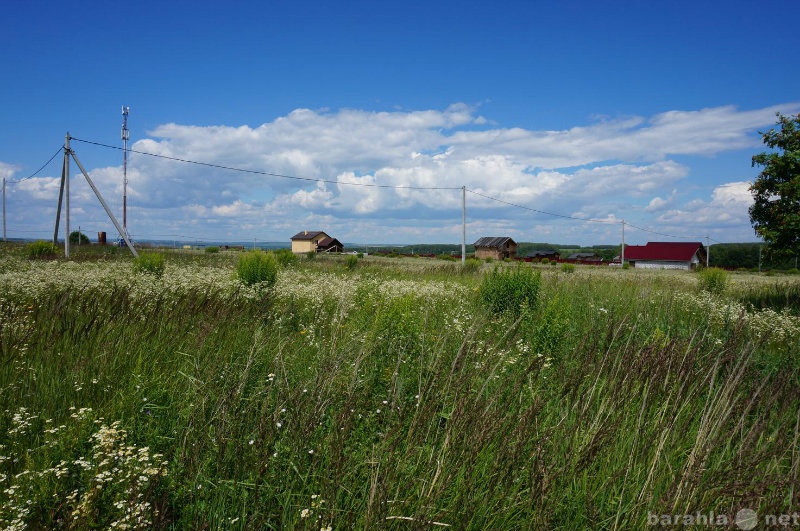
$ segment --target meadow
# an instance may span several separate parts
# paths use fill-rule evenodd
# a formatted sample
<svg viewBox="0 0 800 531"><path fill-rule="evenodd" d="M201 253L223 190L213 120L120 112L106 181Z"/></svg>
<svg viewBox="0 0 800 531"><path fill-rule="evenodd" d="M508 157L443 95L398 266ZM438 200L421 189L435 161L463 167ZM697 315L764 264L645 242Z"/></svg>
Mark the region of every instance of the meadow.
<svg viewBox="0 0 800 531"><path fill-rule="evenodd" d="M717 283L690 272L470 262L469 266L433 259L350 257L282 258L273 283L242 282L239 252L166 254L159 267L137 267L125 253L79 255L71 259L30 259L19 247L0 247L0 529L473 529L637 529L686 526L710 517L732 529L739 510L750 509L759 516L796 514L800 505L800 314L797 307L800 277L725 273Z"/></svg>

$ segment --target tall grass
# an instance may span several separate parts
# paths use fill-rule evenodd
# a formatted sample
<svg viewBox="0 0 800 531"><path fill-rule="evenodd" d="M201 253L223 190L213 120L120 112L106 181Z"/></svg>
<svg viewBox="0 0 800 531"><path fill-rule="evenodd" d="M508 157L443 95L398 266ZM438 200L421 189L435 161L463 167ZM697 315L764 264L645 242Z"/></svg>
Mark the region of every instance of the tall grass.
<svg viewBox="0 0 800 531"><path fill-rule="evenodd" d="M240 256L237 265L237 273L240 280L247 285L251 285L260 284L270 286L274 283L277 276L278 266L278 261L274 254L260 251L250 251Z"/></svg>
<svg viewBox="0 0 800 531"><path fill-rule="evenodd" d="M796 355L756 337L746 321L709 321L670 294L680 290L693 295L693 284L678 276L549 272L535 275L512 268L480 277L390 273L363 265L345 274L340 261L315 260L309 267L280 270L268 301L231 281L235 264L196 271L189 265L167 269L162 279L127 278L125 264L33 264L0 275L0 446L0 523L8 528L16 517L29 528L102 529L127 516L133 529L635 529L647 528L648 514L720 513L731 517L745 506L764 514L788 514L797 507L799 454L797 370L773 370L762 362L765 357ZM522 282L526 312L498 311L483 295L487 282ZM55 269L63 275L40 290L41 284ZM142 459L108 461L127 452Z"/></svg>

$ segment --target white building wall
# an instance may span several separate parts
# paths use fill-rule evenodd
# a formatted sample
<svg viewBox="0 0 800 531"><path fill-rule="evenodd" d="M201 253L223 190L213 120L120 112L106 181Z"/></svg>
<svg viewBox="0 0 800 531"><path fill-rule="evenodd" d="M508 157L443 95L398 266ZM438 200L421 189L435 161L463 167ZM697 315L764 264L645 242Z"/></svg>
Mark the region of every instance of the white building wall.
<svg viewBox="0 0 800 531"><path fill-rule="evenodd" d="M677 262L655 261L635 261L634 267L644 269L663 269L686 270L690 270L690 262Z"/></svg>

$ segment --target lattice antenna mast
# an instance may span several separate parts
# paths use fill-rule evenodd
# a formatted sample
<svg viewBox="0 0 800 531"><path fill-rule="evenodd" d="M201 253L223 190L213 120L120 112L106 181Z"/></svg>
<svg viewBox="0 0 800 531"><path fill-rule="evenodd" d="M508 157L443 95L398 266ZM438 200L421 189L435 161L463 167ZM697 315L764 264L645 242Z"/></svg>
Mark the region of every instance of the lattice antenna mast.
<svg viewBox="0 0 800 531"><path fill-rule="evenodd" d="M127 186L128 182L127 175L127 155L128 149L129 131L127 127L127 120L130 109L128 106L123 106L122 111L123 121L121 135L123 143L123 226L124 236L128 237L127 226Z"/></svg>

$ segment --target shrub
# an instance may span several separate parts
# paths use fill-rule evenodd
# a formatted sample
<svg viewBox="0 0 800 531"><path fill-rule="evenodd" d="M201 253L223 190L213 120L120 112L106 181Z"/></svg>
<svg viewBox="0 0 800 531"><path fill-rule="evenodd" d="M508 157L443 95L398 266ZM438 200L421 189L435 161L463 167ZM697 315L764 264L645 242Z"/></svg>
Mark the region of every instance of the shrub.
<svg viewBox="0 0 800 531"><path fill-rule="evenodd" d="M562 263L562 267L561 268L563 272L568 273L574 273L574 272L576 268L575 264L569 263Z"/></svg>
<svg viewBox="0 0 800 531"><path fill-rule="evenodd" d="M216 246L210 246L205 248L205 252L208 253L218 253L220 249Z"/></svg>
<svg viewBox="0 0 800 531"><path fill-rule="evenodd" d="M449 261L456 261L456 258L452 255L444 253L437 255L437 258L442 260Z"/></svg>
<svg viewBox="0 0 800 531"><path fill-rule="evenodd" d="M245 285L264 284L271 287L275 282L277 277L278 261L273 253L265 253L261 251L250 251L240 255L237 267L237 276Z"/></svg>
<svg viewBox="0 0 800 531"><path fill-rule="evenodd" d="M493 257L486 257L485 260L486 263L488 264L493 262Z"/></svg>
<svg viewBox="0 0 800 531"><path fill-rule="evenodd" d="M728 273L722 269L713 267L711 268L703 268L698 272L700 289L715 295L720 295L726 288L728 280Z"/></svg>
<svg viewBox="0 0 800 531"><path fill-rule="evenodd" d="M511 269L502 269L497 267L488 275L484 278L479 289L481 300L493 314L509 313L514 316L518 316L524 310L535 306L537 299L541 282L541 274L531 268L519 266Z"/></svg>
<svg viewBox="0 0 800 531"><path fill-rule="evenodd" d="M550 260L548 258L544 258L540 260L540 262L541 264L546 265L550 263Z"/></svg>
<svg viewBox="0 0 800 531"><path fill-rule="evenodd" d="M364 257L364 253L360 252L358 252L356 256L360 259L362 259Z"/></svg>
<svg viewBox="0 0 800 531"><path fill-rule="evenodd" d="M355 255L348 255L345 260L345 267L349 270L353 270L358 264L358 257Z"/></svg>
<svg viewBox="0 0 800 531"><path fill-rule="evenodd" d="M622 266L622 268L626 270L631 268L631 266L629 262L625 262Z"/></svg>
<svg viewBox="0 0 800 531"><path fill-rule="evenodd" d="M51 242L40 240L32 243L27 246L27 254L29 259L40 259L53 258L57 257L59 253L59 249Z"/></svg>
<svg viewBox="0 0 800 531"><path fill-rule="evenodd" d="M165 267L165 258L163 254L157 253L141 253L138 257L134 259L134 269L135 273L150 274L158 277L162 277Z"/></svg>
<svg viewBox="0 0 800 531"><path fill-rule="evenodd" d="M88 237L83 233L78 231L74 231L70 233L69 238L70 244L81 245L87 245L91 243Z"/></svg>
<svg viewBox="0 0 800 531"><path fill-rule="evenodd" d="M305 255L308 260L315 260L317 256L317 255L316 251L307 251Z"/></svg>
<svg viewBox="0 0 800 531"><path fill-rule="evenodd" d="M277 249L272 251L278 263L282 267L287 267L293 265L298 261L298 256L289 249L283 248L285 249Z"/></svg>
<svg viewBox="0 0 800 531"><path fill-rule="evenodd" d="M480 271L483 263L479 260L474 258L470 258L465 260L462 270L463 273L474 273Z"/></svg>

